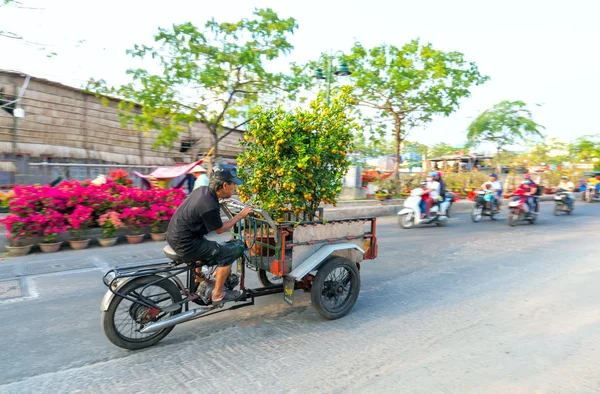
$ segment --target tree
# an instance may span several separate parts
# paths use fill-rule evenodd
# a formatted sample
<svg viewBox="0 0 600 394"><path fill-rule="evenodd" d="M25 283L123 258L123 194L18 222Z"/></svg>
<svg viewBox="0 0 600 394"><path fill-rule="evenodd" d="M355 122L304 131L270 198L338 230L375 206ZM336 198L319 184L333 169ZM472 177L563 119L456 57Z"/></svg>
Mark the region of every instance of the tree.
<svg viewBox="0 0 600 394"><path fill-rule="evenodd" d="M429 151L431 158L435 158L452 155L460 151L464 151L464 148L452 146L451 144L443 143L438 143L432 146Z"/></svg>
<svg viewBox="0 0 600 394"><path fill-rule="evenodd" d="M532 116L525 103L521 101L507 101L505 100L495 105L490 109L486 110L482 113L468 126L467 132L467 137L470 146L475 146L485 142L490 142L494 144L497 150L497 161L498 171L500 171L500 162L499 155L503 147L523 143L528 138L542 137L541 131L544 127L538 124L532 120Z"/></svg>
<svg viewBox="0 0 600 394"><path fill-rule="evenodd" d="M391 124L393 131L396 160L396 180L398 180L398 168L401 145L412 128L430 122L434 115L448 116L458 108L460 99L470 95L469 89L474 85L480 85L489 79L480 73L475 63L467 62L460 52L444 52L433 48L431 44L422 45L418 40L413 40L400 48L384 44L371 49L366 49L359 43L355 43L350 55L346 59L352 72L352 76L355 81L355 96L361 105L371 109L371 111L363 111L365 116L377 121L381 129L387 129Z"/></svg>
<svg viewBox="0 0 600 394"><path fill-rule="evenodd" d="M322 94L306 110L298 108L293 111L284 111L280 105L277 109L264 109L258 106L253 110L254 114L243 142L245 150L237 159L239 167L238 173L244 184L239 187L238 192L242 201L251 201L253 205L268 211L275 220L283 220L287 214L293 214L296 220L313 220L317 209L321 203L333 204L341 190L343 177L350 163L346 156L352 152L353 133L359 126L353 120L351 114L352 100L350 96L351 87L344 87L339 94L334 96L329 104Z"/></svg>
<svg viewBox="0 0 600 394"><path fill-rule="evenodd" d="M124 100L119 103L122 122L142 131L155 130L159 131L156 145L171 146L179 133L194 122L203 122L208 128L213 139L214 156L218 156L218 143L226 135L221 133L226 123L244 116L249 106L269 100L269 95L287 92L292 96L299 86L296 80L283 74L270 72L266 67L268 62L288 53L294 48L288 39L298 26L294 18L280 19L272 9L255 9L252 19L245 19L232 23L220 23L212 19L201 29L188 22L176 25L169 29L160 28L155 38L156 46L135 45L128 53L134 58L145 59L157 59L161 72L154 74L144 68L130 69L126 72L133 77L133 81L118 88L108 87L105 81L90 80L87 87L99 95L115 95ZM236 129L248 123L246 118L232 129Z"/></svg>
<svg viewBox="0 0 600 394"><path fill-rule="evenodd" d="M528 153L522 156L528 161L526 162L535 165L549 165L547 164L559 165L568 160L569 150L568 144L557 141L556 138L550 138L548 142L544 141L532 144L530 145Z"/></svg>
<svg viewBox="0 0 600 394"><path fill-rule="evenodd" d="M589 161L595 158L600 159L600 135L585 135L576 139L574 143L570 144L569 149L573 157L578 161Z"/></svg>

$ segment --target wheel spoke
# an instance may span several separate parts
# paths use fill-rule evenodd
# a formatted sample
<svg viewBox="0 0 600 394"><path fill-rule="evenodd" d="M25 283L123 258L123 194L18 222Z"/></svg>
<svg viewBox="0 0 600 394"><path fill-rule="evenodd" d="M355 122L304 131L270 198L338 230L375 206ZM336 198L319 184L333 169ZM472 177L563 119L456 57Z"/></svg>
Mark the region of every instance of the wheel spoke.
<svg viewBox="0 0 600 394"><path fill-rule="evenodd" d="M117 333L125 339L134 341L147 340L154 336L160 333L142 333L139 331L143 326L139 321L144 318L149 309L148 307L131 301L121 297L121 301L117 307L113 316L113 324ZM141 299L153 304L160 309L172 304L174 301L170 293L156 284L149 286L143 285L131 291L128 295L137 299ZM162 314L153 319L153 322L172 314Z"/></svg>

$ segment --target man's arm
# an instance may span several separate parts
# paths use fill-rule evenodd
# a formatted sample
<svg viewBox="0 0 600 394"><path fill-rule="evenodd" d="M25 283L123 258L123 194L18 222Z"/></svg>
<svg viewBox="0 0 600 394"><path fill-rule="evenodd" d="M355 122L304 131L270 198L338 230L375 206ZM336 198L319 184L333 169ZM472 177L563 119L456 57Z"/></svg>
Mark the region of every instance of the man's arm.
<svg viewBox="0 0 600 394"><path fill-rule="evenodd" d="M254 208L250 207L245 207L242 211L232 218L226 221L221 228L215 230L216 234L220 234L224 233L234 227L235 224L243 219L248 216L248 214L252 212Z"/></svg>

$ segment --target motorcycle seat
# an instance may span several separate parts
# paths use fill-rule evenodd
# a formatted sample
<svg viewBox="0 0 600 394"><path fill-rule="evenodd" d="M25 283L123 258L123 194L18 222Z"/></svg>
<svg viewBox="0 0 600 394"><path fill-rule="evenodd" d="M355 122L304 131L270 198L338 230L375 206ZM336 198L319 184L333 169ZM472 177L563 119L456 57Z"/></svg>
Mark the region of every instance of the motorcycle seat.
<svg viewBox="0 0 600 394"><path fill-rule="evenodd" d="M163 251L166 256L166 257L175 262L183 262L184 259L183 256L179 255L168 245L163 248Z"/></svg>

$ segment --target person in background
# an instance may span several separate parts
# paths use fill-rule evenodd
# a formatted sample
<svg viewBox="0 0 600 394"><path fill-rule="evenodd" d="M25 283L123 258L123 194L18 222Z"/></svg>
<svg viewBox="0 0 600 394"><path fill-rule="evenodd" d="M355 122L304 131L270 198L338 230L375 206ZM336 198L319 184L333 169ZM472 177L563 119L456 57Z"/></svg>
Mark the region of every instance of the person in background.
<svg viewBox="0 0 600 394"><path fill-rule="evenodd" d="M570 209L571 208L574 201L574 197L573 192L575 188L573 182L571 182L567 176L561 176L561 180L558 186L558 189L561 189L566 192L567 198L567 205Z"/></svg>
<svg viewBox="0 0 600 394"><path fill-rule="evenodd" d="M524 174L524 180L519 187L524 193L527 198L527 204L529 208L530 212L535 212L533 213L538 214L538 208L535 200L535 196L537 191L538 185L533 182L529 173Z"/></svg>
<svg viewBox="0 0 600 394"><path fill-rule="evenodd" d="M208 178L206 169L200 165L198 165L188 172L191 174L196 178L193 189L194 190L202 186L209 186L209 178Z"/></svg>

